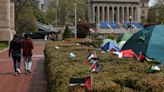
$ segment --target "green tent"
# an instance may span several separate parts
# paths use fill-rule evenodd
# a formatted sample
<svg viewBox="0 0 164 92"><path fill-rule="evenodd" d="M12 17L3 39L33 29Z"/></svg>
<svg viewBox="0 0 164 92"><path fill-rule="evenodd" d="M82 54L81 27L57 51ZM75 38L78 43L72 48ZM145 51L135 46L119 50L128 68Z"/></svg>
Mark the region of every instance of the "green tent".
<svg viewBox="0 0 164 92"><path fill-rule="evenodd" d="M119 42L118 43L119 47L122 48L122 47L126 42L127 40L133 36L133 33L127 32L122 34L118 37Z"/></svg>
<svg viewBox="0 0 164 92"><path fill-rule="evenodd" d="M118 42L119 47L122 48L126 42L127 41L122 41Z"/></svg>
<svg viewBox="0 0 164 92"><path fill-rule="evenodd" d="M131 37L133 36L133 33L129 32L125 32L127 33L123 33L121 36L121 40L120 38L121 41L126 41Z"/></svg>
<svg viewBox="0 0 164 92"><path fill-rule="evenodd" d="M126 42L122 48L122 50L132 49L135 53L139 55L140 52L143 52L147 57L154 58L156 60L162 62L160 63L164 63L164 25L158 25L154 26L148 27L136 33Z"/></svg>

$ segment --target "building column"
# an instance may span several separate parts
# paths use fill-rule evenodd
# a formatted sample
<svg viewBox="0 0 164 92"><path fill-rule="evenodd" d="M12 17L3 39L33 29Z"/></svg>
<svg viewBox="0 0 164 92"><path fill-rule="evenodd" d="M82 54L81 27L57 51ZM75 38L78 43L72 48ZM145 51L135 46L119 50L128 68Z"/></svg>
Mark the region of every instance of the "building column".
<svg viewBox="0 0 164 92"><path fill-rule="evenodd" d="M0 0L0 7L1 5L0 14L0 41L11 41L11 35L10 20L10 0Z"/></svg>
<svg viewBox="0 0 164 92"><path fill-rule="evenodd" d="M102 5L102 21L105 21L105 7L106 6Z"/></svg>
<svg viewBox="0 0 164 92"><path fill-rule="evenodd" d="M133 6L133 21L135 21L135 8Z"/></svg>
<svg viewBox="0 0 164 92"><path fill-rule="evenodd" d="M134 20L137 21L137 8L135 6L134 15Z"/></svg>
<svg viewBox="0 0 164 92"><path fill-rule="evenodd" d="M124 7L122 7L122 22L126 21L123 19L125 19L124 16Z"/></svg>
<svg viewBox="0 0 164 92"><path fill-rule="evenodd" d="M127 21L129 21L129 7L127 7Z"/></svg>
<svg viewBox="0 0 164 92"><path fill-rule="evenodd" d="M16 32L15 31L15 4L13 0L9 0L11 1L10 4L10 23L11 35L10 33L11 37L10 35L10 40L12 40L13 36Z"/></svg>
<svg viewBox="0 0 164 92"><path fill-rule="evenodd" d="M112 7L112 20L114 23L114 7Z"/></svg>
<svg viewBox="0 0 164 92"><path fill-rule="evenodd" d="M137 21L140 22L141 21L140 18L141 18L140 13L140 7L137 7Z"/></svg>
<svg viewBox="0 0 164 92"><path fill-rule="evenodd" d="M98 15L96 16L98 21L96 22L100 22L100 6L97 6L97 11Z"/></svg>
<svg viewBox="0 0 164 92"><path fill-rule="evenodd" d="M92 8L93 12L92 10L93 17L92 19L94 24L96 22L95 17L96 19L95 14L95 6L92 7L93 9Z"/></svg>
<svg viewBox="0 0 164 92"><path fill-rule="evenodd" d="M133 10L135 8L131 7L132 16L131 14L132 18L132 21L134 21L134 17Z"/></svg>
<svg viewBox="0 0 164 92"><path fill-rule="evenodd" d="M120 23L120 10L118 6L117 9L117 22Z"/></svg>
<svg viewBox="0 0 164 92"><path fill-rule="evenodd" d="M107 21L109 21L109 7L107 5Z"/></svg>

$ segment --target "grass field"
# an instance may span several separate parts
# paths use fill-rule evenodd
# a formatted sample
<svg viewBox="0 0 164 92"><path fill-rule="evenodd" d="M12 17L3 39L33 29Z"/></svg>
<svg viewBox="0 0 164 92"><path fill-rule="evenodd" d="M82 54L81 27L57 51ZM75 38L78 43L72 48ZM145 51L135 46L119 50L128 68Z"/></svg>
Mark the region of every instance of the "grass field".
<svg viewBox="0 0 164 92"><path fill-rule="evenodd" d="M47 43L45 51L46 61L45 66L46 64L46 70L48 81L48 92L101 92L163 92L164 90L164 73L163 71L156 73L148 73L148 70L150 66L151 65L155 63L145 62L139 62L133 59L127 58L121 59L117 58L117 56L110 53L101 54L99 50L97 50L97 49L84 46L75 44L76 43L68 42L59 42L55 43L53 42L49 42L51 43ZM101 71L98 73L92 73L88 70L91 65L89 64L83 64L84 60L85 61L88 54L86 49L90 49L91 51L95 51L97 54L98 58L100 58L100 64L102 67ZM92 85L91 90L85 90L84 88L78 87L74 87L76 88L69 87L69 82L70 78L75 77L80 77L89 76L91 75L92 77ZM69 58L69 54L70 52L74 53L76 56L76 58ZM56 49L55 46L59 46L60 48L61 49Z"/></svg>
<svg viewBox="0 0 164 92"><path fill-rule="evenodd" d="M0 51L7 47L7 43L3 42L0 42Z"/></svg>

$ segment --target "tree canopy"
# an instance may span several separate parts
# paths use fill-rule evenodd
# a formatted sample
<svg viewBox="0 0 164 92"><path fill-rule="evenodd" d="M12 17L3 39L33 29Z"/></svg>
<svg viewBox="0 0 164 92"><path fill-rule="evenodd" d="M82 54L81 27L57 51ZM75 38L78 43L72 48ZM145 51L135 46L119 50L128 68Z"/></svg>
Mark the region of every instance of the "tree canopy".
<svg viewBox="0 0 164 92"><path fill-rule="evenodd" d="M49 9L47 13L46 19L46 23L50 23L55 25L56 24L56 20L57 18L57 23L58 25L73 24L74 22L74 10L75 4L74 0L58 0L58 5L57 2L56 4L57 0L53 0L51 1L50 2ZM77 19L80 20L85 20L86 18L86 0L77 0L76 4L77 6Z"/></svg>
<svg viewBox="0 0 164 92"><path fill-rule="evenodd" d="M164 15L163 17L164 13L164 0L157 0L155 5L149 9L149 15L148 13L149 18L149 22L155 22L160 23L164 23Z"/></svg>
<svg viewBox="0 0 164 92"><path fill-rule="evenodd" d="M36 31L36 20L44 21L43 20L43 12L42 14L41 10L38 9L37 6L36 0L15 0L15 17L16 23L15 21L16 25L15 23L16 27L16 32L21 34L22 33L32 31Z"/></svg>
<svg viewBox="0 0 164 92"><path fill-rule="evenodd" d="M74 15L75 0L53 0L49 0L49 8L47 12L44 12L39 9L38 10L37 4L37 0L15 0L15 7L16 13L15 11L16 18L15 16L16 24L16 31L19 33L27 32L31 31L35 31L36 29L36 21L38 21L42 23L56 25L73 25L74 23ZM82 21L86 20L86 0L76 0L77 10L77 20L82 20ZM58 3L56 2L58 1Z"/></svg>

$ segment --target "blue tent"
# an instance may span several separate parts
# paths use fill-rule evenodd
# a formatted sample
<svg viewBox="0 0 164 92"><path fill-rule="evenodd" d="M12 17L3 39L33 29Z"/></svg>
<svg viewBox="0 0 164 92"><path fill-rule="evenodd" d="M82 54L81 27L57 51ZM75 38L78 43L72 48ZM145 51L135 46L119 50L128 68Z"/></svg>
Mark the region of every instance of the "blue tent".
<svg viewBox="0 0 164 92"><path fill-rule="evenodd" d="M101 49L104 51L111 51L112 49L116 51L120 51L120 49L118 45L115 41L111 41L107 42L107 43L103 45Z"/></svg>

